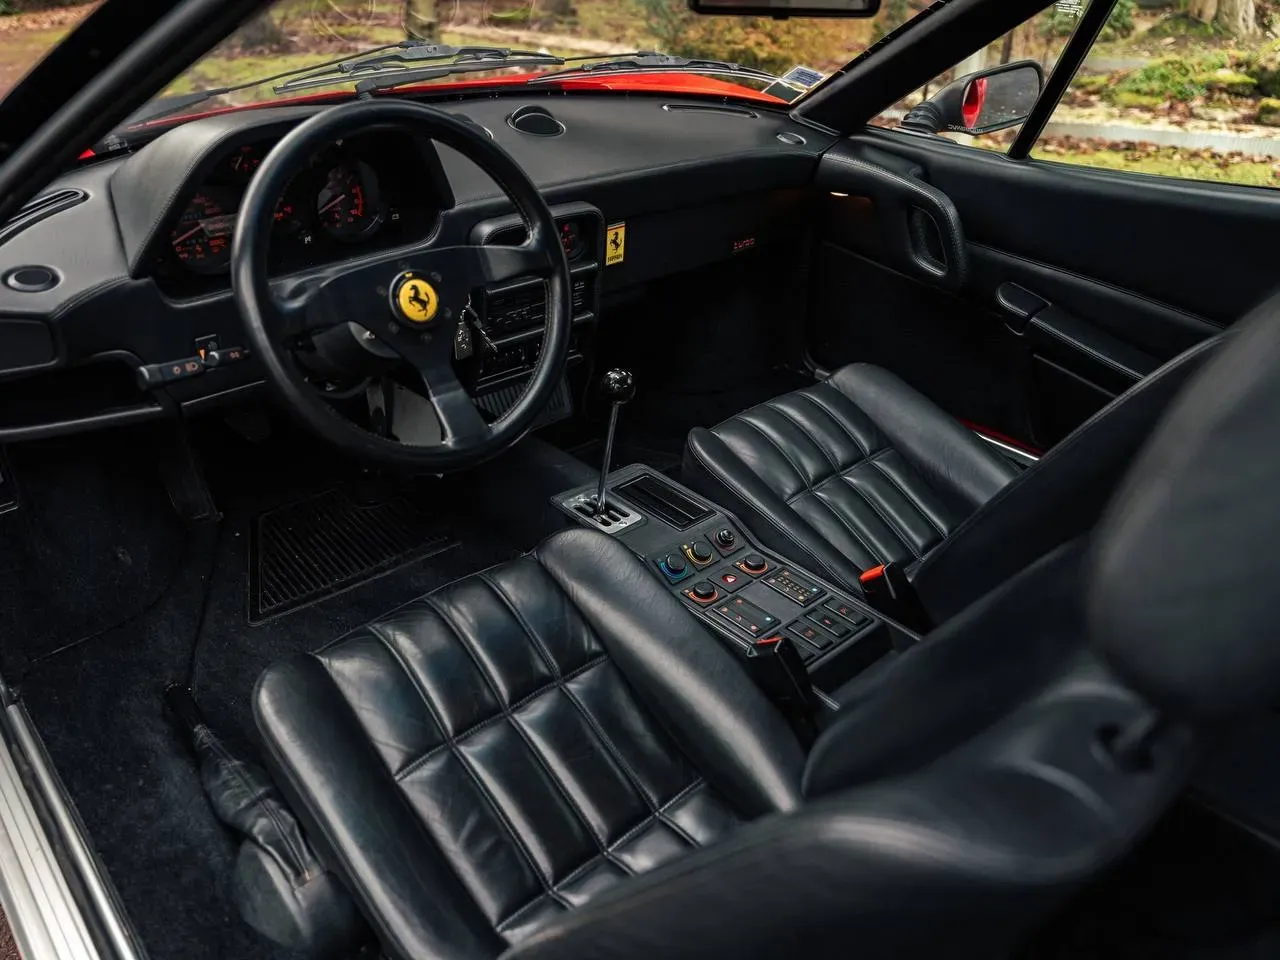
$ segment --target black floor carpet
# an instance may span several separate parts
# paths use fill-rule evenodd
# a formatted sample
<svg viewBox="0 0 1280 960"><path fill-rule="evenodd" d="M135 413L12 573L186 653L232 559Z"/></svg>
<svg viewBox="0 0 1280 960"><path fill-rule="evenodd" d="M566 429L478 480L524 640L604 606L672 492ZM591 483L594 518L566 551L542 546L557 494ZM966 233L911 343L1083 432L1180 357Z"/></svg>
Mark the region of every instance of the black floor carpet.
<svg viewBox="0 0 1280 960"><path fill-rule="evenodd" d="M192 958L282 957L288 955L254 933L236 914L230 888L237 841L213 816L184 743L165 710L161 692L170 680L188 680L211 725L240 750L253 755L250 695L261 669L280 657L320 645L398 605L461 576L511 557L530 544L514 542L500 526L478 520L465 489L452 481L425 481L417 493L446 519L459 545L256 627L247 622L249 526L262 511L348 479L330 463L328 475L312 460L255 450L254 470L230 469L214 489L225 519L153 534L158 560L135 582L82 576L75 611L29 651L18 688L152 957ZM91 571L95 564L76 553L110 554L111 537L63 537L77 570ZM139 522L127 504L117 503L116 526ZM144 506L162 518L173 515L167 502L157 498ZM45 481L74 485L75 473ZM116 623L126 605L134 608L133 618ZM0 597L6 616L21 617ZM46 522L31 511L24 522Z"/></svg>

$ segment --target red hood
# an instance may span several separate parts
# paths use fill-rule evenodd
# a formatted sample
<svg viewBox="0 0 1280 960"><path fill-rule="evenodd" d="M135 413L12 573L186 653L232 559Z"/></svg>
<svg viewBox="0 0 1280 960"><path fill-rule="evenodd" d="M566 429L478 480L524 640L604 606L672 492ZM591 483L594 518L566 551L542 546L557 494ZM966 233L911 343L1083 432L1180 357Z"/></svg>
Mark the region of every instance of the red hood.
<svg viewBox="0 0 1280 960"><path fill-rule="evenodd" d="M675 95L727 97L774 106L786 106L788 102L769 94L716 78L688 73L673 72L623 75L575 76L548 82L543 86L566 90L666 93ZM349 90L288 97L212 109L158 119L129 128L135 130L154 128L161 129L204 117L261 108L312 103L339 102L354 96ZM479 91L496 87L520 87L539 73L523 73L493 78L417 84L396 88L396 93ZM81 155L80 160L92 158L96 152L92 148Z"/></svg>
<svg viewBox="0 0 1280 960"><path fill-rule="evenodd" d="M674 72L624 75L575 76L548 82L545 86L563 90L608 90L622 92L664 93L683 95L729 97L776 106L786 106L788 102L770 94L712 77L688 73ZM336 102L353 97L350 91L331 92L280 98L162 118L133 128L165 127L204 117L252 109L311 103ZM507 87L521 86L538 73L524 73L492 78L407 85L396 89L397 93L479 90L500 86Z"/></svg>

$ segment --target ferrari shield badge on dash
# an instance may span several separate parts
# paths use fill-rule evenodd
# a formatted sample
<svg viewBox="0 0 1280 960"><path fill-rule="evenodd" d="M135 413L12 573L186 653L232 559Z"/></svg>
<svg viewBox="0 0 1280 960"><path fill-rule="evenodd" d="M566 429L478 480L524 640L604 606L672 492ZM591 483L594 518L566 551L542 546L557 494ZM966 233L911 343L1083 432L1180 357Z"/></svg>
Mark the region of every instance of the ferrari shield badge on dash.
<svg viewBox="0 0 1280 960"><path fill-rule="evenodd" d="M610 266L620 264L625 261L627 227L625 221L608 227L606 234L606 265Z"/></svg>

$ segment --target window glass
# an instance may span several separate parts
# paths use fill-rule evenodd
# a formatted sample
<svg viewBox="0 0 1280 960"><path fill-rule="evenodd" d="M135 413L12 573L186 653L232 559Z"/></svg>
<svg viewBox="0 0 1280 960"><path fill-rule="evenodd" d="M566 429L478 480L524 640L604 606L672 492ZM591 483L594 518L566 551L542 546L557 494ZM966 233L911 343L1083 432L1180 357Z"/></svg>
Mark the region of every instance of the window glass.
<svg viewBox="0 0 1280 960"><path fill-rule="evenodd" d="M929 0L885 0L875 18L847 20L694 15L685 0L276 0L172 82L162 95L173 98L211 89L236 88L217 97L212 107L279 97L278 82L258 80L411 38L462 47L483 46L537 51L571 59L570 67L593 57L601 59L641 50L737 62L778 76L798 68L798 84L771 89L785 101L801 94L816 76L830 75L895 27L913 18L929 5ZM32 65L59 43L96 5L84 0L0 0L0 95L10 90ZM708 84L707 91L734 95L734 84L756 91L770 86L769 81L720 73L721 89ZM561 68L532 65L465 74L471 80ZM440 84L460 79L454 75L437 78Z"/></svg>
<svg viewBox="0 0 1280 960"><path fill-rule="evenodd" d="M1068 3L1048 8L1007 33L1000 39L977 51L917 90L912 92L872 121L874 125L897 128L912 108L933 96L956 79L1003 64L1024 60L1038 62L1047 78L1074 30L1082 9L1078 3ZM1021 127L1020 122L1001 130L976 136L944 131L940 135L974 146L1003 151L1011 144Z"/></svg>
<svg viewBox="0 0 1280 960"><path fill-rule="evenodd" d="M1032 152L1036 158L1147 174L1280 188L1280 4L1252 0L1119 0L1100 38L1077 73Z"/></svg>

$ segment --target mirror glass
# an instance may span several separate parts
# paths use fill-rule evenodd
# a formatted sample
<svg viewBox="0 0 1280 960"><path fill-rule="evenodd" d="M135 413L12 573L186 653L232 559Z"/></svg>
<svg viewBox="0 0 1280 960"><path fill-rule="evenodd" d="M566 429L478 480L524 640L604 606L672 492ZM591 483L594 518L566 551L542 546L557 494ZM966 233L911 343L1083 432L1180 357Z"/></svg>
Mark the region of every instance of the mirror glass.
<svg viewBox="0 0 1280 960"><path fill-rule="evenodd" d="M842 17L857 18L874 16L879 10L881 0L689 0L689 7L695 12L703 14L790 17Z"/></svg>
<svg viewBox="0 0 1280 960"><path fill-rule="evenodd" d="M962 107L964 126L973 133L991 131L1021 122L1028 116L1040 93L1041 79L1039 72L1029 65L974 79L966 87Z"/></svg>

